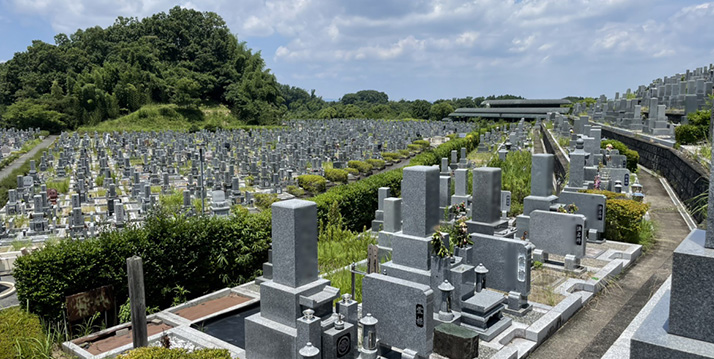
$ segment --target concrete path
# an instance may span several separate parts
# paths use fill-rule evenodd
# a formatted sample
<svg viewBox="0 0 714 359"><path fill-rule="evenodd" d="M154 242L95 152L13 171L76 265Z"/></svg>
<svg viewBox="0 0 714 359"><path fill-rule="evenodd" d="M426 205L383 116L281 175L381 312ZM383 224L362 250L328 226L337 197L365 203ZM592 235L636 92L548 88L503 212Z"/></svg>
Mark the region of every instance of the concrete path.
<svg viewBox="0 0 714 359"><path fill-rule="evenodd" d="M51 135L44 139L40 144L36 145L33 149L26 153L22 155L9 165L1 170L0 171L0 181L6 177L14 170L22 166L23 163L34 156L37 152L50 146L54 142L57 137L56 135Z"/></svg>
<svg viewBox="0 0 714 359"><path fill-rule="evenodd" d="M650 298L671 274L672 258L673 251L689 232L689 228L658 179L640 169L638 174L646 196L646 201L651 204L650 214L657 227L656 236L656 244L629 269L622 273L619 278L607 287L573 317L557 332L533 352L528 358L538 359L543 358L585 358L590 359L601 358Z"/></svg>

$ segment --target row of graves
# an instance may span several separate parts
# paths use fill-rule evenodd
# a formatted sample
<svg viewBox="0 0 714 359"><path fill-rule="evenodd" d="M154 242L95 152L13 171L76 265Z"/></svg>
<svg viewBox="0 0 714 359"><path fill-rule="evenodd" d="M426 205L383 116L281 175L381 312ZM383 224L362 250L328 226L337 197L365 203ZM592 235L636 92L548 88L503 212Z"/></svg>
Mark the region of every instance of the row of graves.
<svg viewBox="0 0 714 359"><path fill-rule="evenodd" d="M595 121L601 123L606 123L624 130L669 140L668 142L658 141L663 144L673 145L674 126L668 118L666 113L682 116L680 122L685 125L688 121L686 115L706 108L708 96L712 94L714 83L714 64L692 70L688 70L683 74L677 74L656 79L648 85L641 85L633 93L629 88L622 97L616 92L613 99L608 99L605 95L601 95L594 104L588 106L582 103L575 104L573 114L585 113ZM643 113L646 108L647 117L643 119Z"/></svg>
<svg viewBox="0 0 714 359"><path fill-rule="evenodd" d="M0 129L0 159L10 156L14 152L20 151L24 144L35 139L39 136L40 130L38 129L29 129L21 130L13 128L7 129Z"/></svg>
<svg viewBox="0 0 714 359"><path fill-rule="evenodd" d="M641 246L608 241L602 238L606 210L605 196L578 192L594 186L594 181L570 182L567 190L554 195L554 155L546 154L533 155L531 194L524 203L524 215L509 218L510 194L502 189L501 169L485 167L471 168L463 148L437 166L417 166L404 168L400 198L391 196L388 188L380 188L373 230L378 232L378 247L371 248L367 274L352 270L361 282L362 304L335 287L318 273L317 242L318 232L316 204L295 199L273 203L272 246L261 280L216 292L150 316L136 315L149 322L134 322L133 327L164 325L163 332L151 331L104 352L97 352L95 341L126 334L128 324L62 344L65 350L81 357L102 358L124 352L138 345L160 345L162 336L197 347L227 348L235 358L262 359L285 358L513 358L526 356L586 304L612 278L640 256ZM528 145L525 123L485 135L487 145L495 154L505 150L504 135L510 147L507 153ZM209 314L191 315L191 310L204 309L229 298L242 298ZM550 290L557 299L549 303L538 298L537 294ZM468 171L473 173L472 192L467 192ZM581 156L583 173L586 168L586 156ZM533 268L536 260L544 264L542 268Z"/></svg>
<svg viewBox="0 0 714 359"><path fill-rule="evenodd" d="M297 185L297 177L304 174L324 175L324 168L328 164L335 168L345 168L349 160L380 159L381 153L405 150L414 140L425 138L445 140L446 134L471 132L472 125L464 123L438 122L351 120L312 121L289 121L281 128L188 133L168 131L160 132L121 132L94 134L63 133L38 162L31 161L28 175L17 177L17 188L8 191L9 201L0 212L0 244L10 242L20 237L40 242L51 236L87 237L95 235L103 230L122 227L131 222L141 223L144 217L163 195L182 196L182 211L188 214L205 213L215 215L228 215L232 205L242 205L255 211L255 193L274 193L281 199L293 198L286 191L287 186Z"/></svg>

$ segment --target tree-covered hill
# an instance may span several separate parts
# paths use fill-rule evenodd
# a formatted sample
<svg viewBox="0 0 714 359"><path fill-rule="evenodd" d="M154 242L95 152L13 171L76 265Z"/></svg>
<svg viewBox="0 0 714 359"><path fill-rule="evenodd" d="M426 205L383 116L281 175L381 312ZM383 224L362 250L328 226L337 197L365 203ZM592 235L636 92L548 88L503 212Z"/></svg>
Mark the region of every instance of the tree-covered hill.
<svg viewBox="0 0 714 359"><path fill-rule="evenodd" d="M0 114L3 125L22 128L39 127L55 132L90 125L136 111L146 104L157 103L171 103L183 108L197 108L199 103L225 104L237 118L247 124L274 124L286 110L278 82L266 67L260 52L254 52L232 34L221 17L216 14L175 7L167 13L159 13L141 20L134 18L119 17L113 25L106 28L96 27L80 30L71 35L57 34L54 45L35 40L25 52L16 53L13 58L0 66Z"/></svg>

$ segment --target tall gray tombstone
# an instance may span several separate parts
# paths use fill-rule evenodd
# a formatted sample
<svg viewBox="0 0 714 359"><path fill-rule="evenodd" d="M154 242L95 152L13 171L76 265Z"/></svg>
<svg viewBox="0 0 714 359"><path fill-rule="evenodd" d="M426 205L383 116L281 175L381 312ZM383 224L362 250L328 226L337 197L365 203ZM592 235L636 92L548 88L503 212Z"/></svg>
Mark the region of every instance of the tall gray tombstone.
<svg viewBox="0 0 714 359"><path fill-rule="evenodd" d="M137 256L127 258L128 287L131 306L132 340L134 348L144 347L148 346L148 338L146 314L146 307L144 287L143 262L141 258Z"/></svg>
<svg viewBox="0 0 714 359"><path fill-rule="evenodd" d="M454 176L454 184L455 192L451 199L451 205L457 205L461 203L469 204L468 203L467 183L468 179L468 169L456 169Z"/></svg>
<svg viewBox="0 0 714 359"><path fill-rule="evenodd" d="M479 233L493 235L495 231L503 228L507 225L507 221L501 219L501 168L482 167L473 170L473 191L471 212L472 218L467 224L470 233Z"/></svg>
<svg viewBox="0 0 714 359"><path fill-rule="evenodd" d="M378 190L378 208L375 214L375 218L372 222L372 231L378 232L383 224L384 218L384 200L390 196L390 187L380 187Z"/></svg>
<svg viewBox="0 0 714 359"><path fill-rule="evenodd" d="M534 154L532 157L531 180L531 196L548 197L553 195L553 178L552 178L554 171L554 155L550 154Z"/></svg>
<svg viewBox="0 0 714 359"><path fill-rule="evenodd" d="M440 217L438 200L439 196L439 169L429 166L414 166L405 168L403 172L402 191L403 207L403 226L402 230L404 234L417 237L425 237L429 236L434 232L434 228L439 224Z"/></svg>

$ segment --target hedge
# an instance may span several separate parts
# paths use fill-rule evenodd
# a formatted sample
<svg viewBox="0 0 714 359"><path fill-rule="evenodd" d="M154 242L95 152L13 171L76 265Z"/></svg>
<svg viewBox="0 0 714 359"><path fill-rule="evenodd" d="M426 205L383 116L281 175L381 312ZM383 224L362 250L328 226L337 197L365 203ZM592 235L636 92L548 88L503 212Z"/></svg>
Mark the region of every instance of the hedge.
<svg viewBox="0 0 714 359"><path fill-rule="evenodd" d="M367 173L371 171L373 166L368 163L362 161L354 160L350 160L352 161L348 161L348 167L357 169L360 173Z"/></svg>
<svg viewBox="0 0 714 359"><path fill-rule="evenodd" d="M365 161L373 167L379 169L381 169L385 167L386 163L384 160L380 159L368 159Z"/></svg>
<svg viewBox="0 0 714 359"><path fill-rule="evenodd" d="M340 169L329 168L325 169L325 178L330 181L336 183L347 183L348 179L348 172L344 170Z"/></svg>
<svg viewBox="0 0 714 359"><path fill-rule="evenodd" d="M173 299L172 288L181 285L195 298L218 289L246 282L259 275L261 266L267 259L267 251L270 247L271 221L270 211L250 215L246 210L229 217L190 217L176 216L168 211L160 209L149 215L142 227L132 227L119 231L102 232L98 237L80 241L69 239L48 243L43 249L17 259L14 273L18 297L21 303L29 303L29 310L48 320L58 320L62 318L62 306L67 296L106 285L113 285L116 303L123 303L128 296L126 266L126 258L136 255L143 257L147 306L165 308L171 305Z"/></svg>
<svg viewBox="0 0 714 359"><path fill-rule="evenodd" d="M644 216L649 209L649 204L635 201L627 198L624 194L601 190L584 190L585 193L601 194L606 196L606 200L605 237L609 240L633 243L639 243L640 238L639 234L642 228L642 223Z"/></svg>
<svg viewBox="0 0 714 359"><path fill-rule="evenodd" d="M676 142L683 145L696 144L705 138L708 128L705 128L698 126L686 124L684 125L680 125L675 128L675 136Z"/></svg>
<svg viewBox="0 0 714 359"><path fill-rule="evenodd" d="M171 349L160 347L146 347L134 349L125 354L119 355L116 359L231 359L229 351L225 349L210 349L208 348L200 349L190 352L181 348Z"/></svg>
<svg viewBox="0 0 714 359"><path fill-rule="evenodd" d="M625 155L627 160L626 167L633 173L637 171L637 165L639 161L639 154L637 151L629 149L625 144L619 141L615 140L602 140L601 143L601 148L605 149L608 144L612 145L614 149L617 149L621 155Z"/></svg>
<svg viewBox="0 0 714 359"><path fill-rule="evenodd" d="M316 194L324 192L326 187L326 180L324 177L317 175L300 175L297 179L299 186L304 189L314 194Z"/></svg>

